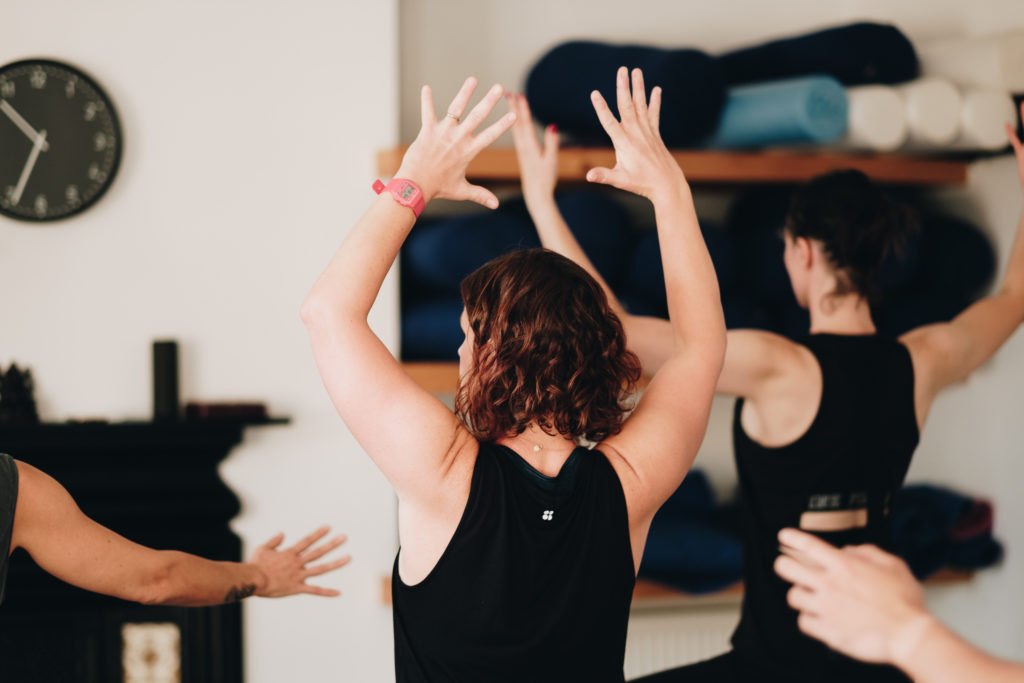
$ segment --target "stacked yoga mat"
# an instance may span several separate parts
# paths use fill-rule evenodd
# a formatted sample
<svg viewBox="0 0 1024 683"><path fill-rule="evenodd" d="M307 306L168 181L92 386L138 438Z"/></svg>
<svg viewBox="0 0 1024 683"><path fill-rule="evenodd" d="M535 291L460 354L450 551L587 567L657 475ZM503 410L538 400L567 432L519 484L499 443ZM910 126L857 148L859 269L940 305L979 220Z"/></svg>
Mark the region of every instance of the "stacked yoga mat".
<svg viewBox="0 0 1024 683"><path fill-rule="evenodd" d="M648 87L663 86L662 134L668 146L703 146L717 148L812 145L886 152L904 147L913 150L997 150L1007 146L1002 122L1017 120L1011 92L1024 91L1024 30L998 36L923 43L915 47L896 27L870 23L856 23L778 40L713 57L694 49L669 49L578 41L561 44L543 56L529 73L525 90L539 121L554 124L581 143L607 142L586 95L597 88L615 110L613 70L620 65L642 67Z"/></svg>
<svg viewBox="0 0 1024 683"><path fill-rule="evenodd" d="M407 360L454 360L463 336L458 322L462 307L458 286L464 276L483 263L511 249L539 246L537 234L521 201L506 201L497 211L423 222L415 227L402 252L402 357ZM721 227L701 220L703 233L719 279L727 326L766 329L799 339L810 329L806 311L797 306L782 259L783 244L780 233L793 189L773 186L750 189L737 197ZM978 228L960 219L934 214L911 193L903 199L919 208L920 227L908 231L906 248L901 256L891 256L881 272L882 301L876 308L876 321L882 330L897 334L923 324L950 319L982 293L995 272L995 256L990 242ZM632 313L665 317L667 308L662 264L655 227L638 222L609 194L593 189L559 195L558 203L566 221L601 274Z"/></svg>

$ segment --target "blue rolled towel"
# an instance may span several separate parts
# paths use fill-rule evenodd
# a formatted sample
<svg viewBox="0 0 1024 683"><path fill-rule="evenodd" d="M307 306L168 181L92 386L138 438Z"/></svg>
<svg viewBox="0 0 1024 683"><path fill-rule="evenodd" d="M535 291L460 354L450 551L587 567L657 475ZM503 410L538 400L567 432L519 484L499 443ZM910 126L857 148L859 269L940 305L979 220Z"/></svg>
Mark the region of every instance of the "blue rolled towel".
<svg viewBox="0 0 1024 683"><path fill-rule="evenodd" d="M848 104L845 91L839 82L831 77L821 75L737 86L729 89L718 126L706 142L707 146L716 148L756 147L768 145L810 143L824 144L834 142L841 138L846 129Z"/></svg>
<svg viewBox="0 0 1024 683"><path fill-rule="evenodd" d="M892 84L910 80L918 76L919 69L917 56L912 44L900 30L890 25L862 22L822 30L782 39L734 51L721 55L720 62L725 82L730 85L772 80L816 73L824 73L832 76L845 85L856 85L874 83Z"/></svg>
<svg viewBox="0 0 1024 683"><path fill-rule="evenodd" d="M995 275L996 261L994 249L988 238L974 224L949 216L930 215L922 218L920 254L920 287L927 293L963 301L972 300L982 292Z"/></svg>
<svg viewBox="0 0 1024 683"><path fill-rule="evenodd" d="M742 543L739 538L707 522L683 520L670 520L656 526L652 524L647 540L641 565L638 573L640 577L654 580L694 594L717 591L737 583L742 577Z"/></svg>
<svg viewBox="0 0 1024 683"><path fill-rule="evenodd" d="M463 307L462 299L456 295L450 298L404 306L401 316L401 359L408 361L435 360L440 361L456 361L458 348L462 343L464 336L459 321Z"/></svg>
<svg viewBox="0 0 1024 683"><path fill-rule="evenodd" d="M533 225L519 217L499 212L487 212L462 215L428 225L411 233L402 250L403 264L407 273L426 284L444 288L457 296L460 283L468 274L488 261L510 250L540 246Z"/></svg>
<svg viewBox="0 0 1024 683"><path fill-rule="evenodd" d="M950 537L951 531L956 523L971 508L971 498L942 487L920 484L905 486L896 497L892 506L891 525L892 537L896 553L904 559L918 578L924 578L946 565L950 560L954 544Z"/></svg>
<svg viewBox="0 0 1024 683"><path fill-rule="evenodd" d="M599 90L617 116L615 73L619 66L642 68L648 96L653 86L661 86L663 91L660 124L662 137L668 146L682 146L695 143L711 132L717 122L724 98L724 89L717 60L700 51L692 49L665 49L635 45L617 45L587 41L574 41L558 45L542 57L530 71L526 84L526 91L534 116L543 123L554 123L565 133L579 138L581 142L608 144L608 139L595 114L590 97L592 90Z"/></svg>
<svg viewBox="0 0 1024 683"><path fill-rule="evenodd" d="M954 299L941 295L911 292L900 292L884 299L872 312L875 322L881 331L892 336L898 336L918 327L939 322L948 322L965 308L967 304L963 299Z"/></svg>

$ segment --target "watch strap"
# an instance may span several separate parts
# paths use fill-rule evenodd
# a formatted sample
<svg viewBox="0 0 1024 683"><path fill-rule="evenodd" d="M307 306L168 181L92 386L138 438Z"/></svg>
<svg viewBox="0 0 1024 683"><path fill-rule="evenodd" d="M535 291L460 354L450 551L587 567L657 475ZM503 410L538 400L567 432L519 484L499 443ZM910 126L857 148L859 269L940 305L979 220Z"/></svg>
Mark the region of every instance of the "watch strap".
<svg viewBox="0 0 1024 683"><path fill-rule="evenodd" d="M413 210L417 218L425 208L425 203L422 192L418 185L411 180L400 178L394 178L385 185L379 178L373 183L372 188L378 195L387 190L398 203Z"/></svg>

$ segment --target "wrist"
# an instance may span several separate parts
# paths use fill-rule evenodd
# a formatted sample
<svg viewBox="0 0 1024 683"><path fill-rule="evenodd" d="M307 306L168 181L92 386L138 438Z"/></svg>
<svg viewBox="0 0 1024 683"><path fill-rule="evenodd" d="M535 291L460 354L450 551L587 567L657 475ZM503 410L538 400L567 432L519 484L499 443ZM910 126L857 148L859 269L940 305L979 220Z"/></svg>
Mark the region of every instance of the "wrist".
<svg viewBox="0 0 1024 683"><path fill-rule="evenodd" d="M432 179L429 172L426 172L418 168L407 166L404 163L396 172L393 177L408 180L416 184L420 189L425 204L429 203L432 199L436 197L440 189Z"/></svg>
<svg viewBox="0 0 1024 683"><path fill-rule="evenodd" d="M914 667L916 655L928 632L936 628L942 628L941 623L932 615L926 611L916 612L904 620L902 624L897 627L889 640L889 662L905 672Z"/></svg>
<svg viewBox="0 0 1024 683"><path fill-rule="evenodd" d="M256 564L249 562L248 566L250 570L250 579L249 583L255 587L254 594L257 596L264 597L269 587L270 582L268 576L264 570Z"/></svg>
<svg viewBox="0 0 1024 683"><path fill-rule="evenodd" d="M685 180L680 180L676 182L666 183L653 189L649 198L656 209L661 208L673 208L688 205L692 205L693 201L691 189Z"/></svg>
<svg viewBox="0 0 1024 683"><path fill-rule="evenodd" d="M553 189L549 191L528 191L524 189L523 198L527 208L531 213L535 211L549 210L552 208L557 208Z"/></svg>

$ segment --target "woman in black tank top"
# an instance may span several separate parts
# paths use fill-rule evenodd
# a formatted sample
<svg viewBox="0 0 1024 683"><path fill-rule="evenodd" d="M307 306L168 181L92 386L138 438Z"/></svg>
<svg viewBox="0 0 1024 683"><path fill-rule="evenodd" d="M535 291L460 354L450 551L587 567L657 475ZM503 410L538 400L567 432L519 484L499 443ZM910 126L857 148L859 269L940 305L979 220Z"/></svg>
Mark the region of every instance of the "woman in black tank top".
<svg viewBox="0 0 1024 683"><path fill-rule="evenodd" d="M598 93L593 98L596 113L616 148L616 167L592 169L587 179L641 194L654 203L662 243L671 245L675 258L667 265L673 350L626 420L627 397L640 377L639 359L626 348L622 327L597 282L569 259L542 249L513 252L484 265L463 281L465 343L459 348L460 378L455 414L411 380L371 330L366 317L386 274L424 203L434 197L472 200L494 209L498 201L489 191L468 184L464 176L468 161L513 124L514 112L476 135L472 134L502 97L496 85L473 110L467 107L476 82L469 78L442 118L436 118L429 88L423 88L423 128L406 154L397 177L353 229L305 301L302 311L322 378L341 417L398 493L400 550L393 571L396 676L400 681L622 681L626 628L636 570L653 515L686 474L701 442L724 352L725 329L713 267L703 243L686 180L658 135L659 88L647 102L641 73L617 73L618 121ZM517 141L537 145L528 123L519 123ZM552 165L544 174L553 186L558 169ZM578 446L582 440L598 443L592 451Z"/></svg>
<svg viewBox="0 0 1024 683"><path fill-rule="evenodd" d="M894 668L870 667L833 652L799 631L795 612L786 604L786 585L773 571L779 529L790 526L813 531L834 544L867 543L888 547L889 503L902 483L932 401L941 389L963 379L987 360L1015 330L1024 315L1024 244L1019 231L1001 289L994 295L978 301L949 323L927 325L893 340L877 333L871 314L878 272L885 255L897 246L907 228L908 212L885 197L860 171L838 171L814 179L795 194L784 231L785 263L798 303L810 311L810 335L799 343L769 332L731 329L727 334L727 353L716 392L738 397L734 425L735 454L740 483L745 557L743 615L732 640L734 650L719 658L656 676L651 680L709 681L752 680L830 681L907 680ZM630 348L636 351L647 373L656 370L674 347L666 320L628 315L602 282L625 328ZM543 244L577 261L592 274L596 273L558 213L552 192L528 204ZM518 147L525 191L537 182L529 173L538 164L530 148ZM663 261L672 262L675 253L662 243Z"/></svg>

